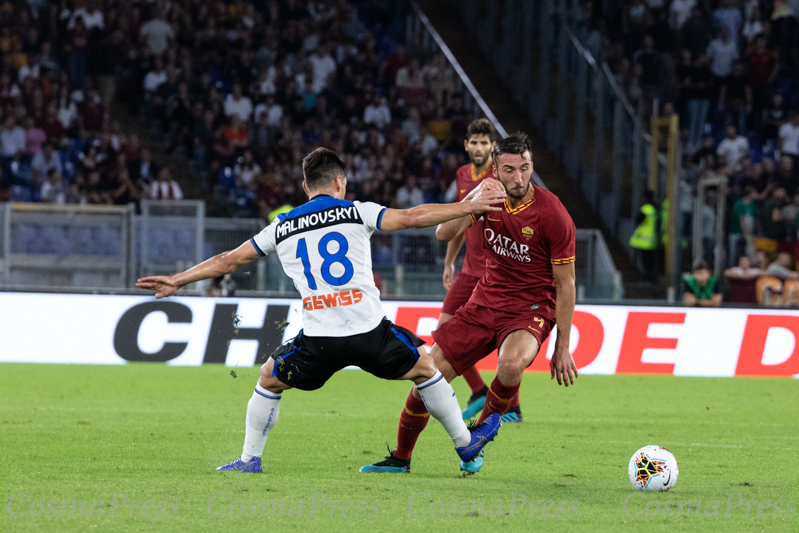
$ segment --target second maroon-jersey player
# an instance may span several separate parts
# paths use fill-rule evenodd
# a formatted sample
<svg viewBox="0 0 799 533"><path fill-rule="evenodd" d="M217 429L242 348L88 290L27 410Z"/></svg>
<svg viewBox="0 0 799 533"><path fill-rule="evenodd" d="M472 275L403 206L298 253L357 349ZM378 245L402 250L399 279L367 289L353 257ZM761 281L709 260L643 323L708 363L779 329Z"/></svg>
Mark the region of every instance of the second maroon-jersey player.
<svg viewBox="0 0 799 533"><path fill-rule="evenodd" d="M448 320L463 306L468 302L476 285L485 273L485 253L483 243L483 220L481 219L448 242L444 265L443 284L447 292L439 319L439 327ZM494 148L495 129L489 120L483 118L472 121L468 126L464 147L471 162L460 167L455 175L456 201L461 201L484 180L495 178L493 164L492 152ZM461 372L472 393L463 412L463 418L468 419L480 412L483 408L488 389L479 372L474 366ZM518 396L512 402L502 421L506 423L522 422L522 417ZM455 261L464 243L466 249L461 270L455 275Z"/></svg>
<svg viewBox="0 0 799 533"><path fill-rule="evenodd" d="M495 173L508 196L502 211L484 213L483 242L487 258L485 276L479 281L468 303L457 311L452 318L432 333L435 343L431 353L443 377L450 381L495 349L499 350L497 375L489 388L480 421L494 413L504 413L518 392L524 370L531 364L553 327L558 326L558 335L550 365L552 378L568 387L577 375L577 370L569 350L570 333L576 297L575 282L575 229L571 217L555 195L530 183L533 165L526 135L516 134L497 142L493 152ZM408 397L400 421L397 450L376 466L385 467L385 472L409 471L412 449L429 416L415 388ZM473 216L453 220L438 227L436 236L448 242L478 220ZM465 472L478 472L483 463L482 453L460 466Z"/></svg>

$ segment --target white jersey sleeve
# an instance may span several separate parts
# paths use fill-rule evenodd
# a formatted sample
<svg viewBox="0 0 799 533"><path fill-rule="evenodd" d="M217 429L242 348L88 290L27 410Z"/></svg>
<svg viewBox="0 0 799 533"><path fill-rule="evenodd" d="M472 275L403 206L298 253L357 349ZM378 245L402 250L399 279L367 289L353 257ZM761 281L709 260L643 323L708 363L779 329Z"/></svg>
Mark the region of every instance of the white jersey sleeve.
<svg viewBox="0 0 799 533"><path fill-rule="evenodd" d="M251 242L255 248L259 255L263 256L274 253L276 250L276 227L278 220L276 219L273 223L266 227L251 239Z"/></svg>
<svg viewBox="0 0 799 533"><path fill-rule="evenodd" d="M361 202L355 201L354 204L358 210L366 228L373 232L373 231L381 229L382 218L387 208L379 204L371 202Z"/></svg>

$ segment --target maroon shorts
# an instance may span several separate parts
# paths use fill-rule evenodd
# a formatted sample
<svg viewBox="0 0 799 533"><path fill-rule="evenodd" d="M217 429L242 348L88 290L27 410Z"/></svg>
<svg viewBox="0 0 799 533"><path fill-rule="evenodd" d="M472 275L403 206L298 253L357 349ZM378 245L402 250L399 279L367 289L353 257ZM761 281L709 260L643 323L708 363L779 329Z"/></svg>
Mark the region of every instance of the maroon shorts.
<svg viewBox="0 0 799 533"><path fill-rule="evenodd" d="M509 334L517 330L527 331L536 338L540 346L548 337L554 322L537 311L518 313L496 310L469 302L455 313L451 319L432 332L434 340L442 350L445 358L459 375L498 348Z"/></svg>
<svg viewBox="0 0 799 533"><path fill-rule="evenodd" d="M459 272L455 276L452 284L445 297L442 309L442 313L453 315L463 306L468 302L475 287L481 278L469 275Z"/></svg>

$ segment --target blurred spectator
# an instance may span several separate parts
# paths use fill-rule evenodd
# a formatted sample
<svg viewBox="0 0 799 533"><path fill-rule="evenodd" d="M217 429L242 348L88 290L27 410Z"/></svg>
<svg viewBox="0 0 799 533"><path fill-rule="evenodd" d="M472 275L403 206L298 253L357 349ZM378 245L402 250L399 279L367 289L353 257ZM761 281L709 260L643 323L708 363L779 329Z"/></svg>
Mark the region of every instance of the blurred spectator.
<svg viewBox="0 0 799 533"><path fill-rule="evenodd" d="M782 240L785 236L785 227L782 221L781 211L788 203L788 197L784 187L776 187L771 193L770 197L763 202L763 207L760 211L760 225L763 237L774 241ZM772 247L776 248L777 244L775 241Z"/></svg>
<svg viewBox="0 0 799 533"><path fill-rule="evenodd" d="M786 122L779 127L778 134L779 143L778 148L781 153L791 156L794 160L799 158L799 113L793 112L790 121Z"/></svg>
<svg viewBox="0 0 799 533"><path fill-rule="evenodd" d="M787 279L795 280L799 279L799 273L792 269L792 265L793 261L790 254L786 252L780 252L774 262L768 266L767 273L784 280Z"/></svg>
<svg viewBox="0 0 799 533"><path fill-rule="evenodd" d="M640 67L640 71L639 82L645 93L653 94L659 91L661 87L661 73L663 70L663 62L660 52L654 48L654 40L651 35L645 35L643 39L643 46L633 57L634 64Z"/></svg>
<svg viewBox="0 0 799 533"><path fill-rule="evenodd" d="M746 255L750 257L754 256L754 243L753 243L755 227L755 222L758 210L755 204L755 198L757 193L754 187L748 186L743 197L735 201L730 218L730 222L728 244L729 264L733 263L734 259L742 255L741 247L743 247Z"/></svg>
<svg viewBox="0 0 799 533"><path fill-rule="evenodd" d="M722 300L722 292L718 278L712 276L707 263L703 261L699 261L694 267L693 274L685 277L683 285L683 303L688 306L711 307L720 307Z"/></svg>
<svg viewBox="0 0 799 533"><path fill-rule="evenodd" d="M41 191L41 198L42 202L62 204L65 203L66 193L66 188L61 174L59 170L55 168L50 168L47 173L47 180L42 184Z"/></svg>
<svg viewBox="0 0 799 533"><path fill-rule="evenodd" d="M146 22L141 26L140 35L145 41L148 48L154 55L159 56L166 51L171 41L175 36L172 26L164 20L158 14L156 17Z"/></svg>
<svg viewBox="0 0 799 533"><path fill-rule="evenodd" d="M22 127L18 126L15 117L10 113L6 118L3 129L0 132L0 153L3 157L12 158L25 152L26 146L26 140L25 131Z"/></svg>
<svg viewBox="0 0 799 533"><path fill-rule="evenodd" d="M408 209L423 204L425 200L423 192L417 185L415 176L409 176L405 184L397 190L396 197L396 204L399 209Z"/></svg>
<svg viewBox="0 0 799 533"><path fill-rule="evenodd" d="M796 171L794 160L791 156L785 155L780 158L779 168L778 172L773 179L777 185L783 187L792 195L797 192L798 186Z"/></svg>
<svg viewBox="0 0 799 533"><path fill-rule="evenodd" d="M47 175L48 177L51 170L56 170L60 173L63 173L63 164L60 153L55 150L52 143L47 142L43 144L41 151L33 156L31 164L32 175L34 183L42 183Z"/></svg>
<svg viewBox="0 0 799 533"><path fill-rule="evenodd" d="M767 273L760 268L751 266L750 259L747 255L741 255L738 260L737 266L726 269L724 273L727 278L745 280L755 279Z"/></svg>
<svg viewBox="0 0 799 533"><path fill-rule="evenodd" d="M225 99L224 109L225 115L229 117L235 115L243 122L247 122L252 117L253 111L253 105L250 98L242 95L242 86L238 83L233 86L233 92Z"/></svg>
<svg viewBox="0 0 799 533"><path fill-rule="evenodd" d="M702 241L703 256L706 261L713 262L715 256L716 238L716 221L715 198L708 197L702 207L701 217Z"/></svg>
<svg viewBox="0 0 799 533"><path fill-rule="evenodd" d="M171 178L169 169L165 167L159 171L157 180L151 183L149 195L150 199L183 200L183 193L178 183Z"/></svg>
<svg viewBox="0 0 799 533"><path fill-rule="evenodd" d="M726 137L719 144L717 148L717 155L724 158L724 162L734 170L740 170L741 160L748 156L750 147L749 142L747 138L738 134L737 128L733 124L726 127Z"/></svg>
<svg viewBox="0 0 799 533"><path fill-rule="evenodd" d="M733 61L738 58L739 54L737 44L731 33L729 26L725 25L720 27L719 36L711 41L707 50L707 55L710 61L711 72L715 76L717 85L721 84L727 76L731 73Z"/></svg>
<svg viewBox="0 0 799 533"><path fill-rule="evenodd" d="M336 71L337 67L335 62L331 55L329 54L325 45L321 44L316 47L316 52L307 59L312 67L312 71L313 75L312 79L314 92L320 93L326 88L329 79Z"/></svg>
<svg viewBox="0 0 799 533"><path fill-rule="evenodd" d="M742 25L742 18L740 10L735 5L734 0L721 0L720 6L713 11L713 27L716 29L728 28L729 39L735 43L738 39Z"/></svg>
<svg viewBox="0 0 799 533"><path fill-rule="evenodd" d="M797 239L797 229L799 226L799 193L793 195L792 202L783 207L780 213L780 218L784 226L784 232L788 240L792 241Z"/></svg>

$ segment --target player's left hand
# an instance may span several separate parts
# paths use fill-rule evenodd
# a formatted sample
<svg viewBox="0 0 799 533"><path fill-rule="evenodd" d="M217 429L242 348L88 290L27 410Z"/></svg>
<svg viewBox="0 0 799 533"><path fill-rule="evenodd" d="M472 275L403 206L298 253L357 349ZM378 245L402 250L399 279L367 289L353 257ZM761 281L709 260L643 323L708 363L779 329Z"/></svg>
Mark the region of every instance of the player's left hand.
<svg viewBox="0 0 799 533"><path fill-rule="evenodd" d="M574 384L574 379L578 377L578 373L572 356L567 346L557 346L553 354L550 365L551 371L551 379L557 378L558 385L564 385L567 387Z"/></svg>
<svg viewBox="0 0 799 533"><path fill-rule="evenodd" d="M152 276L138 279L136 283L136 287L147 290L156 291L156 298L159 299L171 296L175 294L179 288L173 280L171 276Z"/></svg>
<svg viewBox="0 0 799 533"><path fill-rule="evenodd" d="M445 264L444 268L443 277L442 282L443 280L443 285L446 291L449 291L452 285L454 278L454 264Z"/></svg>
<svg viewBox="0 0 799 533"><path fill-rule="evenodd" d="M504 188L498 180L488 179L480 183L476 188L471 191L463 201L469 204L473 214L480 214L489 211L498 211L502 210L501 205L505 200L507 195Z"/></svg>

